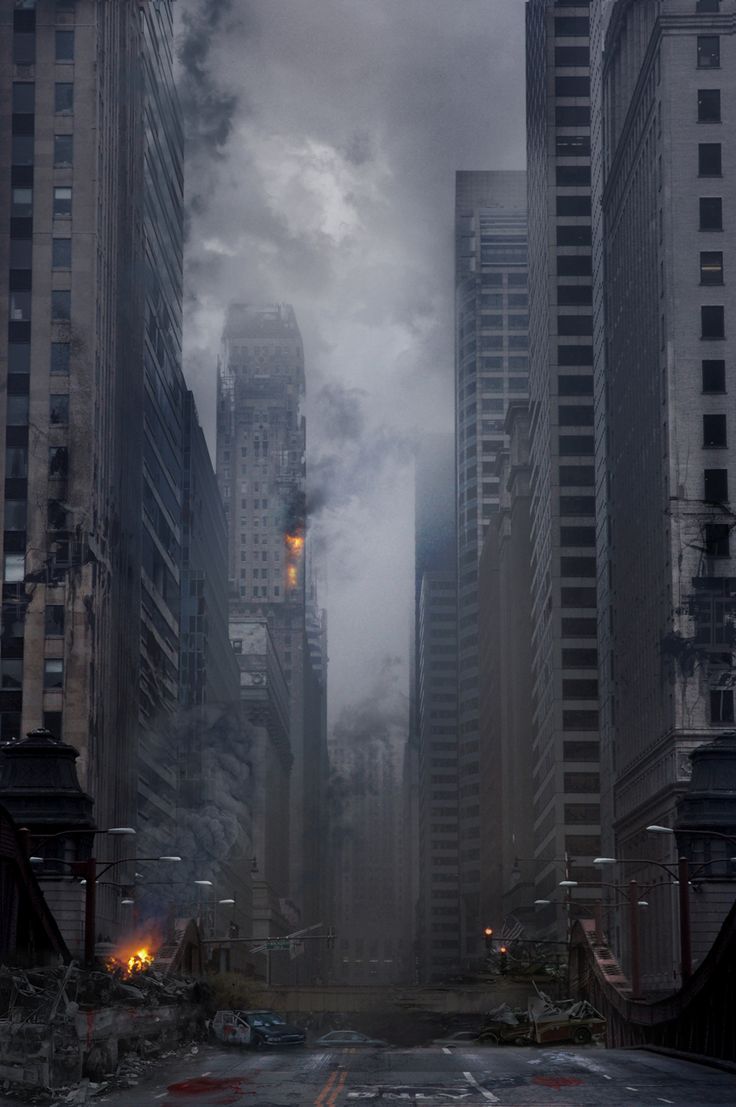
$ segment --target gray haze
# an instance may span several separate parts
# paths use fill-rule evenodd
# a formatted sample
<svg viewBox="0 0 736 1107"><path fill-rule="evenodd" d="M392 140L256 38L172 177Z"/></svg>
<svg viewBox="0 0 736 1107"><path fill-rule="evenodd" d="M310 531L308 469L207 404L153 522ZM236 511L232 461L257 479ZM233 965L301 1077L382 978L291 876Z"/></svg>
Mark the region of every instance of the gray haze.
<svg viewBox="0 0 736 1107"><path fill-rule="evenodd" d="M214 439L215 364L224 308L230 299L292 302L303 334L307 362L309 498L316 515L314 539L326 562L327 588L321 591L329 613L330 714L333 721L372 692L386 655L399 656L407 674L412 578L413 523L411 443L418 432L452 427L452 228L454 169L519 168L524 163L523 0L177 0L180 84L188 128L188 232L185 367L211 447Z"/></svg>

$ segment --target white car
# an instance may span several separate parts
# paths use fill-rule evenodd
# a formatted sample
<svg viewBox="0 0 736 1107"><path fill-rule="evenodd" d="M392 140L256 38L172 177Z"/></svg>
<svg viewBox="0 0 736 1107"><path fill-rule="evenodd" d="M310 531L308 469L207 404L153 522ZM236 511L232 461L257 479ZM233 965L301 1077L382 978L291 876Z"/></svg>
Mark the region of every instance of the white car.
<svg viewBox="0 0 736 1107"><path fill-rule="evenodd" d="M251 1027L243 1016L241 1012L230 1010L219 1010L212 1021L211 1031L217 1041L226 1044L250 1046L252 1039L252 1031Z"/></svg>

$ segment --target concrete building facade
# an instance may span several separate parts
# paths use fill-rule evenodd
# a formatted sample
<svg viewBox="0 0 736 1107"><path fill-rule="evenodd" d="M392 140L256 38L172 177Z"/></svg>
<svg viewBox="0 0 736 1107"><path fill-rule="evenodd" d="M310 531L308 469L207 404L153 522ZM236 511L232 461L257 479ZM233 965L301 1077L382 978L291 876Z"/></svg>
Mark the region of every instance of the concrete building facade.
<svg viewBox="0 0 736 1107"><path fill-rule="evenodd" d="M531 0L527 7L527 130L529 174L531 493L534 750L534 858L525 877L536 881L536 898L551 898L569 860L574 860L578 880L600 880L600 873L590 863L600 852L595 496L593 416L589 5ZM551 932L561 927L561 918L552 905L540 914L540 925Z"/></svg>
<svg viewBox="0 0 736 1107"><path fill-rule="evenodd" d="M608 9L601 69L601 124L605 138L602 193L605 353L606 513L610 615L600 628L612 675L611 729L613 830L617 857L671 859L671 842L645 833L647 824L673 825L677 804L689 783L691 750L734 723L733 615L736 610L736 580L731 499L731 439L735 414L727 370L733 356L731 262L736 248L729 213L729 178L736 170L736 151L728 124L736 107L736 5L730 0L701 2L621 3ZM643 935L644 985L653 989L671 986L677 971L676 917L666 888L651 898L654 917ZM653 873L643 861L625 870L646 881Z"/></svg>
<svg viewBox="0 0 736 1107"><path fill-rule="evenodd" d="M460 172L456 174L455 211L455 391L458 643L458 708L459 718L458 781L462 959L467 963L478 962L483 956L482 921L480 915L481 893L484 878L480 861L482 826L480 760L478 661L478 566L484 534L499 505L499 487L495 467L498 451L505 447L504 416L510 399L526 397L528 386L528 329L526 179L524 172Z"/></svg>

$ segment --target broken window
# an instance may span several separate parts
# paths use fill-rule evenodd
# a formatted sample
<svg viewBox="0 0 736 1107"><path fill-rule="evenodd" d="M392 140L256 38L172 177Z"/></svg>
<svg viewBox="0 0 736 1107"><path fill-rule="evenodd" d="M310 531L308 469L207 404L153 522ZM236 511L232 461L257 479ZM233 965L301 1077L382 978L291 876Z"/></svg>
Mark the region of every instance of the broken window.
<svg viewBox="0 0 736 1107"><path fill-rule="evenodd" d="M712 524L706 524L704 528L705 548L706 557L728 557L730 544L730 526L727 524L714 523Z"/></svg>
<svg viewBox="0 0 736 1107"><path fill-rule="evenodd" d="M726 722L730 723L734 723L734 697L733 690L727 689L710 690L710 719L711 723L722 723Z"/></svg>

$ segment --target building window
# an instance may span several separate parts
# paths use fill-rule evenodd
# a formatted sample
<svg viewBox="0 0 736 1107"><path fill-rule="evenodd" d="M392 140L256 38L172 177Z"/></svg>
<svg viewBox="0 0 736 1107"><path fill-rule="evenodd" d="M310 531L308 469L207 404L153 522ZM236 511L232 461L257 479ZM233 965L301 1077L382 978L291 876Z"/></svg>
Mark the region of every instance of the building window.
<svg viewBox="0 0 736 1107"><path fill-rule="evenodd" d="M11 216L24 218L32 216L33 212L33 190L29 187L13 187L11 197Z"/></svg>
<svg viewBox="0 0 736 1107"><path fill-rule="evenodd" d="M22 446L7 446L5 454L5 475L6 479L27 479L27 463L28 459L27 448Z"/></svg>
<svg viewBox="0 0 736 1107"><path fill-rule="evenodd" d="M52 241L52 269L71 269L71 239L65 238L54 238Z"/></svg>
<svg viewBox="0 0 736 1107"><path fill-rule="evenodd" d="M6 553L4 556L4 583L22 583L25 575L25 559L24 554L18 553Z"/></svg>
<svg viewBox="0 0 736 1107"><path fill-rule="evenodd" d="M67 425L69 413L69 398L68 394L50 394L50 406L49 417L51 425Z"/></svg>
<svg viewBox="0 0 736 1107"><path fill-rule="evenodd" d="M71 114L73 111L73 84L66 82L57 82L55 85L55 96L54 100L55 112L58 114Z"/></svg>
<svg viewBox="0 0 736 1107"><path fill-rule="evenodd" d="M43 711L43 724L44 728L57 738L61 738L62 732L62 712L54 711Z"/></svg>
<svg viewBox="0 0 736 1107"><path fill-rule="evenodd" d="M727 446L727 427L725 414L707 414L703 416L703 444L705 448L722 448Z"/></svg>
<svg viewBox="0 0 736 1107"><path fill-rule="evenodd" d="M0 684L3 690L11 691L22 690L23 666L23 661L21 657L14 659L3 659L0 663Z"/></svg>
<svg viewBox="0 0 736 1107"><path fill-rule="evenodd" d="M730 526L727 524L713 523L704 525L705 552L707 557L725 558L730 556Z"/></svg>
<svg viewBox="0 0 736 1107"><path fill-rule="evenodd" d="M69 372L70 358L70 347L68 343L51 343L50 370L51 374L58 375L67 375Z"/></svg>
<svg viewBox="0 0 736 1107"><path fill-rule="evenodd" d="M58 168L71 167L73 163L73 136L70 134L54 135L54 167Z"/></svg>
<svg viewBox="0 0 736 1107"><path fill-rule="evenodd" d="M31 291L19 290L10 292L9 303L9 318L11 322L26 322L30 320L31 316Z"/></svg>
<svg viewBox="0 0 736 1107"><path fill-rule="evenodd" d="M74 30L57 30L55 37L55 62L70 62L74 60Z"/></svg>
<svg viewBox="0 0 736 1107"><path fill-rule="evenodd" d="M12 135L12 144L11 159L13 167L33 165L34 155L34 140L33 136L23 135Z"/></svg>
<svg viewBox="0 0 736 1107"><path fill-rule="evenodd" d="M701 197L699 201L700 230L707 231L721 231L723 228L722 205L722 197Z"/></svg>
<svg viewBox="0 0 736 1107"><path fill-rule="evenodd" d="M724 503L728 501L728 469L706 469L704 472L704 498L707 502L714 503Z"/></svg>
<svg viewBox="0 0 736 1107"><path fill-rule="evenodd" d="M13 239L10 240L10 269L30 269L32 266L32 239Z"/></svg>
<svg viewBox="0 0 736 1107"><path fill-rule="evenodd" d="M8 371L12 373L30 373L30 343L9 342L8 347Z"/></svg>
<svg viewBox="0 0 736 1107"><path fill-rule="evenodd" d="M721 93L720 89L700 89L698 92L698 122L703 123L717 123L721 122Z"/></svg>
<svg viewBox="0 0 736 1107"><path fill-rule="evenodd" d="M733 690L727 689L710 690L710 719L711 723L734 723L734 697Z"/></svg>
<svg viewBox="0 0 736 1107"><path fill-rule="evenodd" d="M63 674L64 664L62 659L56 658L50 658L44 660L44 689L51 690L59 690L63 689Z"/></svg>
<svg viewBox="0 0 736 1107"><path fill-rule="evenodd" d="M707 359L702 361L702 386L703 392L710 393L724 393L726 390L725 379L725 361L717 359Z"/></svg>
<svg viewBox="0 0 736 1107"><path fill-rule="evenodd" d="M10 500L6 499L4 506L4 528L6 532L9 531L22 532L26 530L26 520L27 506L25 500Z"/></svg>
<svg viewBox="0 0 736 1107"><path fill-rule="evenodd" d="M701 337L704 339L723 339L725 336L725 324L724 307L721 305L707 305L701 307Z"/></svg>
<svg viewBox="0 0 736 1107"><path fill-rule="evenodd" d="M698 147L698 171L700 177L720 177L722 174L722 151L720 143L700 143Z"/></svg>
<svg viewBox="0 0 736 1107"><path fill-rule="evenodd" d="M723 284L723 252L717 252L709 251L700 253L700 283L703 285L719 285Z"/></svg>
<svg viewBox="0 0 736 1107"><path fill-rule="evenodd" d="M45 635L48 637L63 637L64 633L64 605L46 605L45 610Z"/></svg>
<svg viewBox="0 0 736 1107"><path fill-rule="evenodd" d="M12 88L12 110L13 114L32 114L35 109L35 84L32 82L14 82Z"/></svg>
<svg viewBox="0 0 736 1107"><path fill-rule="evenodd" d="M703 35L697 37L697 64L698 68L716 68L720 67L720 38L716 35Z"/></svg>
<svg viewBox="0 0 736 1107"><path fill-rule="evenodd" d="M49 448L49 476L53 478L66 477L68 473L68 448L64 446L54 446Z"/></svg>
<svg viewBox="0 0 736 1107"><path fill-rule="evenodd" d="M28 395L8 395L6 403L6 422L8 426L27 426L29 417L29 399Z"/></svg>
<svg viewBox="0 0 736 1107"><path fill-rule="evenodd" d="M69 321L71 317L71 291L54 289L51 294L52 320L57 321Z"/></svg>
<svg viewBox="0 0 736 1107"><path fill-rule="evenodd" d="M35 64L35 46L36 44L35 33L31 32L27 32L15 31L13 35L13 64L20 66L30 66Z"/></svg>
<svg viewBox="0 0 736 1107"><path fill-rule="evenodd" d="M70 217L72 212L72 188L64 186L54 188L53 197L53 213L54 217Z"/></svg>

